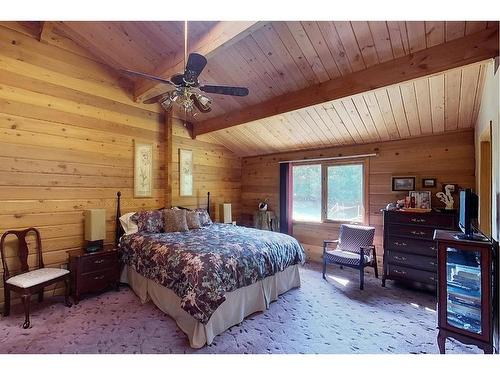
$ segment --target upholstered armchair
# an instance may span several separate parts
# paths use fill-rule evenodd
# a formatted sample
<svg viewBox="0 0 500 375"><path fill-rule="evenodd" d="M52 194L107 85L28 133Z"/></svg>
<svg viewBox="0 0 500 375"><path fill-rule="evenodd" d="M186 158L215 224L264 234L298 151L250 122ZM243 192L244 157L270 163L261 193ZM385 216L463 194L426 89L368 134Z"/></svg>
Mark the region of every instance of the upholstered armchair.
<svg viewBox="0 0 500 375"><path fill-rule="evenodd" d="M326 270L327 264L338 264L341 268L344 266L359 269L360 275L360 289L363 290L364 286L364 268L370 266L374 268L375 277L378 278L376 251L373 241L375 232L375 227L343 224L340 227L339 238L336 240L325 240L323 247L323 278L326 278Z"/></svg>

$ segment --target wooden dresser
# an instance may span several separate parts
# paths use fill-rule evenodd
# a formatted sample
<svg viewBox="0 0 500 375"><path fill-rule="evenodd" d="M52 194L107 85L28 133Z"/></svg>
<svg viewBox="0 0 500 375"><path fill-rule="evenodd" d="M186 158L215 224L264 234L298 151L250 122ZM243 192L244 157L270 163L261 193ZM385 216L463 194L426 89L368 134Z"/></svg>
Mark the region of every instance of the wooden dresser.
<svg viewBox="0 0 500 375"><path fill-rule="evenodd" d="M83 250L78 250L68 251L69 257L69 267L71 279L71 291L75 304L78 304L81 294L89 292L97 292L109 286L113 286L118 289L120 266L119 267L118 250L114 248L104 248L106 249L93 253L87 253Z"/></svg>
<svg viewBox="0 0 500 375"><path fill-rule="evenodd" d="M433 239L434 229L455 230L457 225L457 212L445 213L433 211L426 213L414 213L399 211L391 211L383 210L384 236L383 243L384 249L382 286L385 286L385 279L412 282L416 282L437 287L437 245Z"/></svg>

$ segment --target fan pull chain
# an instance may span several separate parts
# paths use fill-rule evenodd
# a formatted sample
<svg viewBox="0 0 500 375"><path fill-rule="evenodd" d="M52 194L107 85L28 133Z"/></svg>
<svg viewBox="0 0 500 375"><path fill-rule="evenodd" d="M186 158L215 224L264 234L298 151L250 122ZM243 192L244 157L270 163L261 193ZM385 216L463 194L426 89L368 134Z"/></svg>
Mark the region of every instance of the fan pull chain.
<svg viewBox="0 0 500 375"><path fill-rule="evenodd" d="M188 20L184 21L184 66L188 65L187 64L188 45Z"/></svg>

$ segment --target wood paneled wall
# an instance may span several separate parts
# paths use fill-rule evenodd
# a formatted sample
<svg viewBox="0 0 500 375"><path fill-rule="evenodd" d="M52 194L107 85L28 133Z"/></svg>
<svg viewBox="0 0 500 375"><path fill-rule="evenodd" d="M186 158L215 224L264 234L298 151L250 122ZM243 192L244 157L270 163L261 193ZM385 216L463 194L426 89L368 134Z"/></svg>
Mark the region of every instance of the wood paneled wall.
<svg viewBox="0 0 500 375"><path fill-rule="evenodd" d="M433 196L433 206L443 206L434 196L443 183L455 183L465 187L474 187L475 182L474 173L474 136L472 130L403 140L307 151L294 152L244 158L242 162L242 221L249 225L259 200L269 197L271 210L279 214L279 161L323 157L376 153L378 157L370 157L368 163L369 172L368 187L368 223L376 227L375 243L379 250L379 268L382 263L382 217L380 209L384 208L387 204L403 197L405 193L391 191L391 176L416 176L416 188L420 190L430 190L421 188L422 178L437 178L437 188L431 189ZM293 234L304 246L311 260L320 261L321 257L323 240L337 238L339 224L301 223L293 225Z"/></svg>
<svg viewBox="0 0 500 375"><path fill-rule="evenodd" d="M196 140L192 140L188 131L180 120L173 119L172 128L172 154L170 163L172 194L172 204L190 208L206 207L207 197L207 192L210 192L211 207L210 207L212 219L219 220L219 213L218 204L223 203L231 203L233 220L240 222L241 204L241 158L236 155L216 141L209 135L199 136ZM179 149L193 150L194 190L194 197L180 197L179 192Z"/></svg>
<svg viewBox="0 0 500 375"><path fill-rule="evenodd" d="M116 191L122 191L122 212L163 207L172 204L193 207L206 205L206 191L212 192L212 211L216 203L232 202L235 221L239 218L241 160L207 135L192 141L181 123L175 119L171 127L165 126L165 117L160 107L135 103L130 96L127 84L109 68L99 63L70 40L45 30L45 42L40 42L28 31L11 22L0 24L0 234L7 230L35 226L41 231L45 265L57 267L67 262L66 251L83 246L83 211L88 208L107 208L106 243L114 242L114 218L116 207ZM134 140L154 143L154 189L152 198L133 198L133 144ZM178 151L180 147L194 150L195 198L178 197ZM9 264L17 268L11 239L7 253ZM46 291L47 294L61 293L59 285ZM3 304L3 287L0 280L0 305Z"/></svg>
<svg viewBox="0 0 500 375"><path fill-rule="evenodd" d="M13 30L10 23L0 26L0 232L34 226L41 230L45 266L57 266L67 262L67 250L81 247L83 243L83 210L90 208L105 208L107 212L107 244L114 241L114 218L116 207L115 195L119 189L122 193L122 209L126 211L163 206L165 198L163 161L164 157L163 117L158 108L134 103L112 71L91 59L71 51L71 42L66 40L67 49L41 42L30 36ZM154 143L154 189L152 198L133 199L133 140ZM7 257L11 267L17 267L12 238L8 243ZM48 294L58 291L58 287L49 289ZM34 260L34 246L29 261ZM4 292L0 291L0 303Z"/></svg>

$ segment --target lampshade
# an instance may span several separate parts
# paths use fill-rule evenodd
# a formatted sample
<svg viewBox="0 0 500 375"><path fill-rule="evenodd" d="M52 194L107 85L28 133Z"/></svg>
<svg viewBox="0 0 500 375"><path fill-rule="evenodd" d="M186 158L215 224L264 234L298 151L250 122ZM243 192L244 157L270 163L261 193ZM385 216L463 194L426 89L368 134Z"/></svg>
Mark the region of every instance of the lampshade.
<svg viewBox="0 0 500 375"><path fill-rule="evenodd" d="M219 205L219 220L223 223L232 223L231 203L224 203Z"/></svg>
<svg viewBox="0 0 500 375"><path fill-rule="evenodd" d="M104 240L106 237L106 209L90 209L85 211L84 215L85 217L85 240L90 241Z"/></svg>

